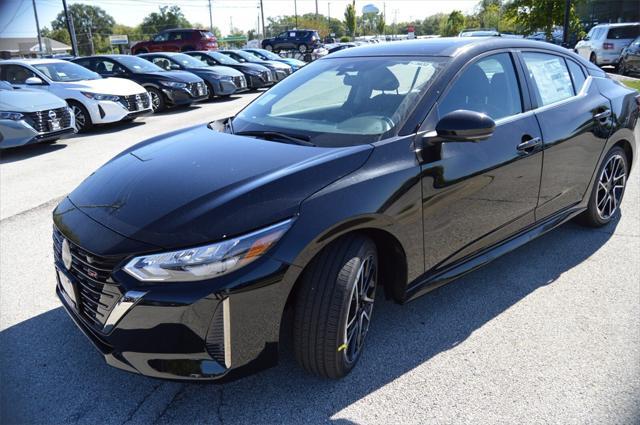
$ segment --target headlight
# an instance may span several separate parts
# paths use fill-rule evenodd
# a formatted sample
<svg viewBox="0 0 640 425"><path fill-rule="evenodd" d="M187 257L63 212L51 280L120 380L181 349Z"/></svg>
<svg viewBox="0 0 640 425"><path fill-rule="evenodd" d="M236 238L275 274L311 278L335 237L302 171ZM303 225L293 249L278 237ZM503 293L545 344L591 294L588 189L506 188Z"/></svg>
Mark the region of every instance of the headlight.
<svg viewBox="0 0 640 425"><path fill-rule="evenodd" d="M246 73L253 76L261 76L261 71L253 70L247 70Z"/></svg>
<svg viewBox="0 0 640 425"><path fill-rule="evenodd" d="M199 247L158 254L140 256L132 259L124 268L126 272L140 281L149 282L181 282L196 281L214 278L238 269L258 259L285 234L294 220L290 219L285 221L243 236Z"/></svg>
<svg viewBox="0 0 640 425"><path fill-rule="evenodd" d="M232 81L233 79L233 77L229 76L220 76L220 78L219 79L223 81Z"/></svg>
<svg viewBox="0 0 640 425"><path fill-rule="evenodd" d="M117 102L120 100L120 96L115 95L103 94L87 92L80 92L87 98L99 101L110 101Z"/></svg>
<svg viewBox="0 0 640 425"><path fill-rule="evenodd" d="M0 112L0 119L5 119L17 121L22 119L23 118L23 114L16 112Z"/></svg>
<svg viewBox="0 0 640 425"><path fill-rule="evenodd" d="M185 83L181 82L165 81L161 81L161 85L162 84L169 87L176 88L184 88L188 85Z"/></svg>

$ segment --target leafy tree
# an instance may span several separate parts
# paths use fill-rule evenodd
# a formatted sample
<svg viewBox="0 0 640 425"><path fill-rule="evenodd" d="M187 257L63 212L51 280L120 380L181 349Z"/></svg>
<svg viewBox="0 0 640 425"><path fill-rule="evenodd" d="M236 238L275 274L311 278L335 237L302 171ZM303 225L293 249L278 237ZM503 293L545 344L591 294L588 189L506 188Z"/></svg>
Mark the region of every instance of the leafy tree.
<svg viewBox="0 0 640 425"><path fill-rule="evenodd" d="M427 35L431 35L440 34L440 22L444 16L446 20L446 14L442 13L437 14L433 15L427 17L421 22L420 29L421 34ZM418 28L415 29L418 30Z"/></svg>
<svg viewBox="0 0 640 425"><path fill-rule="evenodd" d="M159 12L154 12L145 17L141 25L142 32L148 37L161 31L173 28L187 28L192 26L188 20L185 17L179 6L175 5L171 6L163 6L159 7Z"/></svg>
<svg viewBox="0 0 640 425"><path fill-rule="evenodd" d="M346 7L344 15L345 19L345 26L349 34L353 37L355 36L356 26L356 15L355 0Z"/></svg>
<svg viewBox="0 0 640 425"><path fill-rule="evenodd" d="M110 47L108 36L112 33L112 29L115 23L115 19L100 7L78 3L70 4L68 9L73 21L77 40L79 53L85 55L91 54L92 44L95 51L98 52L109 51ZM51 23L52 30L61 30L66 31L67 27L65 13L61 11Z"/></svg>
<svg viewBox="0 0 640 425"><path fill-rule="evenodd" d="M454 36L464 29L465 23L465 18L461 11L457 10L453 10L449 15L446 21L444 29L444 34L442 35L449 36Z"/></svg>
<svg viewBox="0 0 640 425"><path fill-rule="evenodd" d="M384 14L380 14L377 19L376 24L376 30L378 35L384 35L386 26L385 18Z"/></svg>
<svg viewBox="0 0 640 425"><path fill-rule="evenodd" d="M53 30L46 27L41 29L41 35L68 45L71 45L70 37L69 33L66 28L64 29Z"/></svg>
<svg viewBox="0 0 640 425"><path fill-rule="evenodd" d="M520 27L525 34L529 34L539 30L543 30L548 40L551 40L554 27L563 25L565 4L564 2L555 0L513 0L505 6L505 12L506 16L514 21L516 25ZM583 31L578 17L576 13L576 3L581 3L583 0L574 0L571 4L570 15L569 19L570 23L570 32L575 33L579 37Z"/></svg>

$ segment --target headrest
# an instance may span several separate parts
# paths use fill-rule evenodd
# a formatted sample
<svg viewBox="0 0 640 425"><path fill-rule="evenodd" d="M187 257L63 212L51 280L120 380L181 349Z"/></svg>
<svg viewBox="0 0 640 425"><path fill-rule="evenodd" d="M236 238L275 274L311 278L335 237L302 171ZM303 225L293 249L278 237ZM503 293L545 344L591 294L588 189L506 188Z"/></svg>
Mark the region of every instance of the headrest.
<svg viewBox="0 0 640 425"><path fill-rule="evenodd" d="M398 89L400 84L396 77L387 67L381 67L376 69L365 77L370 79L371 83L371 87L373 90L388 91L394 91Z"/></svg>

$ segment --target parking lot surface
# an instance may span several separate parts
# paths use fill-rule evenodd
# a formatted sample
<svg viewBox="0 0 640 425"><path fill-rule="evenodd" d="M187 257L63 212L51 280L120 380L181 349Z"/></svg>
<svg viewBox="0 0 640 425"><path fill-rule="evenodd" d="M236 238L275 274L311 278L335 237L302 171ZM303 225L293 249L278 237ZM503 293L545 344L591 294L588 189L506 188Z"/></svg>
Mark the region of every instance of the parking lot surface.
<svg viewBox="0 0 640 425"><path fill-rule="evenodd" d="M109 367L67 316L54 293L54 275L51 236L51 212L59 200L99 166L125 148L154 135L232 115L256 95L248 94L230 99L162 113L131 124L110 126L48 146L37 146L2 153L0 169L0 354L2 378L0 423L95 424L154 423L339 423L343 424L440 423L640 423L640 172L636 163L625 196L620 219L597 231L567 224L486 267L404 306L378 300L364 355L352 374L340 381L325 381L307 375L295 364L286 342L279 367L224 385L166 382L135 375Z"/></svg>

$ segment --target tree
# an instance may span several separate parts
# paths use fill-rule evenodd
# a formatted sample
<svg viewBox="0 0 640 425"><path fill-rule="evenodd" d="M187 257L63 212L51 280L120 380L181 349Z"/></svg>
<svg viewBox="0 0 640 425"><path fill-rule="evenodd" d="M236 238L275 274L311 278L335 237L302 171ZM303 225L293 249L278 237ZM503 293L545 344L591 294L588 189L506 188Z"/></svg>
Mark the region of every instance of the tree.
<svg viewBox="0 0 640 425"><path fill-rule="evenodd" d="M565 2L554 0L513 0L505 6L505 15L514 21L516 25L520 27L525 34L530 34L542 29L546 33L547 40L551 40L554 27L563 25ZM580 37L582 30L579 19L576 13L576 3L582 3L582 0L575 0L571 2L570 17L570 31Z"/></svg>
<svg viewBox="0 0 640 425"><path fill-rule="evenodd" d="M87 55L92 53L92 47L95 52L102 52L109 51L110 47L108 37L112 33L112 29L115 23L115 19L100 7L78 3L70 4L68 9L73 21L77 40L79 53L83 55ZM51 23L52 30L61 30L66 31L67 27L65 12L60 12L55 19Z"/></svg>
<svg viewBox="0 0 640 425"><path fill-rule="evenodd" d="M448 36L456 36L459 32L463 30L465 25L465 18L461 11L457 10L453 10L449 15L446 22L443 35Z"/></svg>
<svg viewBox="0 0 640 425"><path fill-rule="evenodd" d="M440 34L440 22L444 17L446 20L446 15L442 13L429 16L422 21L420 28L421 34L428 35L433 35Z"/></svg>
<svg viewBox="0 0 640 425"><path fill-rule="evenodd" d="M355 36L356 24L356 15L355 0L346 7L344 15L345 19L345 26L349 34L353 37Z"/></svg>
<svg viewBox="0 0 640 425"><path fill-rule="evenodd" d="M53 30L46 27L41 29L41 35L68 45L71 45L70 37L69 33L66 28L62 29Z"/></svg>
<svg viewBox="0 0 640 425"><path fill-rule="evenodd" d="M175 5L171 6L163 6L159 7L159 12L154 12L145 17L141 25L142 32L148 37L166 29L177 28L187 28L192 26L178 6Z"/></svg>
<svg viewBox="0 0 640 425"><path fill-rule="evenodd" d="M386 26L385 18L384 14L380 14L377 19L376 26L376 30L378 35L384 35Z"/></svg>

